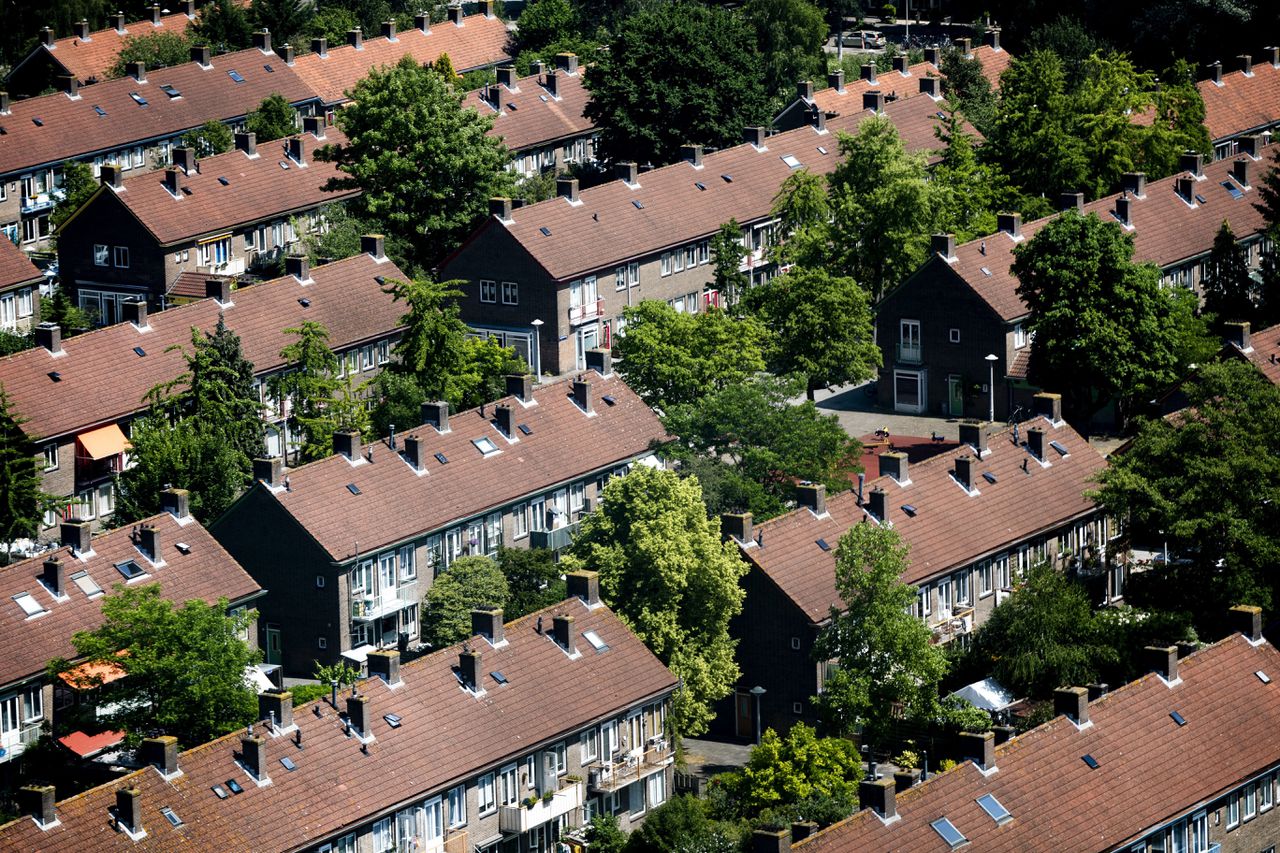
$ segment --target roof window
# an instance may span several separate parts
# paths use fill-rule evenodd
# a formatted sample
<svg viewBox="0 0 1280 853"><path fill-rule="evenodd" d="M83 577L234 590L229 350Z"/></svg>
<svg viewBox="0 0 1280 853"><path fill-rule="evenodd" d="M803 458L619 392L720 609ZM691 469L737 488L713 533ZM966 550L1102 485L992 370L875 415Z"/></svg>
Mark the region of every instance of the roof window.
<svg viewBox="0 0 1280 853"><path fill-rule="evenodd" d="M1056 440L1050 441L1050 446L1061 456L1065 457L1069 455L1068 449L1061 443Z"/></svg>
<svg viewBox="0 0 1280 853"><path fill-rule="evenodd" d="M180 91L170 84L161 84L159 87L162 92L172 99L181 97Z"/></svg>
<svg viewBox="0 0 1280 853"><path fill-rule="evenodd" d="M507 677L500 671L494 671L489 674L498 685L504 685L508 683Z"/></svg>
<svg viewBox="0 0 1280 853"><path fill-rule="evenodd" d="M274 73L274 69L271 64L264 64L263 69L269 73Z"/></svg>
<svg viewBox="0 0 1280 853"><path fill-rule="evenodd" d="M96 114L100 117L106 117L107 113L100 105L94 104L93 108Z"/></svg>
<svg viewBox="0 0 1280 853"><path fill-rule="evenodd" d="M1255 675L1262 683L1267 684L1271 683L1271 679L1263 670L1255 671Z"/></svg>
<svg viewBox="0 0 1280 853"><path fill-rule="evenodd" d="M148 101L137 92L130 92L129 95L138 105L144 107L148 106Z"/></svg>
<svg viewBox="0 0 1280 853"><path fill-rule="evenodd" d="M781 159L789 168L794 169L800 168L802 165L798 158L790 154L782 155Z"/></svg>
<svg viewBox="0 0 1280 853"><path fill-rule="evenodd" d="M639 199L634 199L630 201L636 209L643 209L644 205Z"/></svg>
<svg viewBox="0 0 1280 853"><path fill-rule="evenodd" d="M902 511L909 517L915 517L917 514L917 509L914 505L906 504L901 506Z"/></svg>
<svg viewBox="0 0 1280 853"><path fill-rule="evenodd" d="M997 477L993 473L989 472L983 472L982 475L985 480L990 484L994 484L998 482Z"/></svg>
<svg viewBox="0 0 1280 853"><path fill-rule="evenodd" d="M602 652L609 648L608 644L604 642L602 638L593 630L589 630L582 633L582 636L588 641L595 651Z"/></svg>
<svg viewBox="0 0 1280 853"><path fill-rule="evenodd" d="M705 191L706 187L704 183L700 181L695 181L694 183L695 187L701 191Z"/></svg>
<svg viewBox="0 0 1280 853"><path fill-rule="evenodd" d="M227 799L229 795L224 787L220 785L214 785L211 789L214 794L221 800Z"/></svg>
<svg viewBox="0 0 1280 853"><path fill-rule="evenodd" d="M303 297L298 299L298 303L304 308L308 308L311 304L311 299Z"/></svg>
<svg viewBox="0 0 1280 853"><path fill-rule="evenodd" d="M616 405L616 398L612 395L606 394L601 398L607 405L612 406Z"/></svg>
<svg viewBox="0 0 1280 853"><path fill-rule="evenodd" d="M1227 190L1233 199L1239 199L1243 197L1243 192L1230 181L1224 181L1221 185Z"/></svg>
<svg viewBox="0 0 1280 853"><path fill-rule="evenodd" d="M827 149L823 146L817 146L816 150L821 154L824 155L828 153Z"/></svg>
<svg viewBox="0 0 1280 853"><path fill-rule="evenodd" d="M284 170L287 170L291 167L287 161L282 160L277 162L279 162L279 166Z"/></svg>
<svg viewBox="0 0 1280 853"><path fill-rule="evenodd" d="M170 824L175 828L182 826L184 822L182 820L171 808L167 807L161 808L161 813Z"/></svg>
<svg viewBox="0 0 1280 853"><path fill-rule="evenodd" d="M227 178L223 176L219 176L217 179L220 184L224 186L228 186L230 182Z"/></svg>
<svg viewBox="0 0 1280 853"><path fill-rule="evenodd" d="M1194 195L1196 200L1199 204L1203 204L1207 203L1207 199L1201 194L1198 193Z"/></svg>
<svg viewBox="0 0 1280 853"><path fill-rule="evenodd" d="M356 484L352 483L348 483L346 486L347 490L352 494L357 496L362 494L361 490Z"/></svg>
<svg viewBox="0 0 1280 853"><path fill-rule="evenodd" d="M102 589L87 572L82 571L71 575L70 579L86 596L92 597L103 593Z"/></svg>
<svg viewBox="0 0 1280 853"><path fill-rule="evenodd" d="M395 729L401 727L402 723L402 718L400 715L393 713L389 713L382 716L384 719L391 728Z"/></svg>
<svg viewBox="0 0 1280 853"><path fill-rule="evenodd" d="M228 779L224 784L228 790L237 795L243 793L243 789L235 779Z"/></svg>
<svg viewBox="0 0 1280 853"><path fill-rule="evenodd" d="M1185 719L1177 710L1170 712L1171 719L1180 727L1184 726L1186 723Z"/></svg>
<svg viewBox="0 0 1280 853"><path fill-rule="evenodd" d="M446 456L441 452L437 452L433 455L440 464L448 464L448 460Z"/></svg>
<svg viewBox="0 0 1280 853"><path fill-rule="evenodd" d="M723 180L727 183L732 183L733 179L732 175L728 174L722 174L721 176Z"/></svg>
<svg viewBox="0 0 1280 853"><path fill-rule="evenodd" d="M280 759L281 766L284 766L287 771L292 772L296 770L297 766L290 756L285 756Z"/></svg>
<svg viewBox="0 0 1280 853"><path fill-rule="evenodd" d="M544 236L548 237L552 235L550 229L544 226L539 228L540 233Z"/></svg>
<svg viewBox="0 0 1280 853"><path fill-rule="evenodd" d="M13 599L28 617L34 617L46 612L46 608L42 605L28 592L23 592L12 597Z"/></svg>
<svg viewBox="0 0 1280 853"><path fill-rule="evenodd" d="M981 807L998 825L1002 825L1013 819L1011 813L991 794L985 794L980 797L976 801Z"/></svg>
<svg viewBox="0 0 1280 853"><path fill-rule="evenodd" d="M32 121L37 127L41 127L45 124L42 119L38 117L33 117Z"/></svg>
<svg viewBox="0 0 1280 853"><path fill-rule="evenodd" d="M816 539L816 543L821 550L825 552L830 551L831 547L827 541L823 538Z"/></svg>
<svg viewBox="0 0 1280 853"><path fill-rule="evenodd" d="M932 822L931 826L953 850L968 843L968 839L956 828L948 818L943 817Z"/></svg>
<svg viewBox="0 0 1280 853"><path fill-rule="evenodd" d="M132 580L143 576L147 573L133 560L131 559L115 565L117 569L126 580Z"/></svg>
<svg viewBox="0 0 1280 853"><path fill-rule="evenodd" d="M522 434L526 436L532 435L532 429L525 423L521 423L517 427Z"/></svg>
<svg viewBox="0 0 1280 853"><path fill-rule="evenodd" d="M498 449L492 440L487 437L483 436L472 440L473 445L486 457L497 453Z"/></svg>
<svg viewBox="0 0 1280 853"><path fill-rule="evenodd" d="M60 382L62 378L60 372L56 371L51 371L47 374L53 382Z"/></svg>
<svg viewBox="0 0 1280 853"><path fill-rule="evenodd" d="M146 353L144 349L140 346L133 347L133 351L137 356L141 357L145 357Z"/></svg>
<svg viewBox="0 0 1280 853"><path fill-rule="evenodd" d="M1098 761L1090 754L1086 754L1081 758L1090 769L1098 769L1100 765Z"/></svg>
<svg viewBox="0 0 1280 853"><path fill-rule="evenodd" d="M240 73L233 69L228 71L228 74L233 81L239 84L245 82L244 77Z"/></svg>

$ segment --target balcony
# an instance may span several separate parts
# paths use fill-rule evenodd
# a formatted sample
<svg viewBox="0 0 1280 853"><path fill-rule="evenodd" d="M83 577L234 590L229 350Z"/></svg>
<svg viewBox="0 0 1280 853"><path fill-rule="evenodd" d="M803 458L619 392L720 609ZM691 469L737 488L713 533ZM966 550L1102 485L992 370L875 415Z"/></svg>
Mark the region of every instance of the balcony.
<svg viewBox="0 0 1280 853"><path fill-rule="evenodd" d="M931 644L944 644L957 637L971 633L974 627L974 610L970 606L955 611L952 616L933 626L932 631Z"/></svg>
<svg viewBox="0 0 1280 853"><path fill-rule="evenodd" d="M596 319L604 315L603 299L597 299L580 306L571 306L569 309L569 321L571 325L579 325Z"/></svg>
<svg viewBox="0 0 1280 853"><path fill-rule="evenodd" d="M368 622L392 614L408 606L419 602L418 581L404 582L396 589L377 595L368 595L352 596L352 620Z"/></svg>
<svg viewBox="0 0 1280 853"><path fill-rule="evenodd" d="M916 342L906 342L900 341L897 345L897 362L905 364L920 364L922 361L922 349L920 343Z"/></svg>
<svg viewBox="0 0 1280 853"><path fill-rule="evenodd" d="M593 793L611 793L661 770L673 762L673 753L665 739L651 739L650 744L642 753L631 752L614 761L602 761L598 767L591 768L588 773L588 786Z"/></svg>
<svg viewBox="0 0 1280 853"><path fill-rule="evenodd" d="M33 196L23 196L20 207L21 214L32 214L50 210L60 201L64 200L66 196L65 190L61 188L56 188L51 191Z"/></svg>
<svg viewBox="0 0 1280 853"><path fill-rule="evenodd" d="M451 830L443 843L443 847L444 853L469 853L471 848L468 844L468 832L465 830Z"/></svg>
<svg viewBox="0 0 1280 853"><path fill-rule="evenodd" d="M552 794L549 798L536 800L529 805L521 804L501 807L499 813L499 828L503 834L521 834L571 813L582 806L584 802L584 784L580 781L570 783Z"/></svg>
<svg viewBox="0 0 1280 853"><path fill-rule="evenodd" d="M550 530L536 531L530 531L530 547L537 548L543 548L555 551L560 551L568 548L579 527L579 522L571 524Z"/></svg>

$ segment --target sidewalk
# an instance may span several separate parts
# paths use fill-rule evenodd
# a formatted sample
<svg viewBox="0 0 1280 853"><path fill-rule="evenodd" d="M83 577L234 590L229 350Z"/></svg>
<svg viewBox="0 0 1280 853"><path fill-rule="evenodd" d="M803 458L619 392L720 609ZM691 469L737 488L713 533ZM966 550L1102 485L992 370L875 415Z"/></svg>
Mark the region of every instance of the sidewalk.
<svg viewBox="0 0 1280 853"><path fill-rule="evenodd" d="M872 433L881 428L887 428L892 436L930 437L936 433L949 442L958 442L958 425L961 419L926 415L906 414L894 412L867 395L865 385L852 386L842 386L831 391L818 391L815 396L817 405L820 410L836 415L847 433L856 438Z"/></svg>

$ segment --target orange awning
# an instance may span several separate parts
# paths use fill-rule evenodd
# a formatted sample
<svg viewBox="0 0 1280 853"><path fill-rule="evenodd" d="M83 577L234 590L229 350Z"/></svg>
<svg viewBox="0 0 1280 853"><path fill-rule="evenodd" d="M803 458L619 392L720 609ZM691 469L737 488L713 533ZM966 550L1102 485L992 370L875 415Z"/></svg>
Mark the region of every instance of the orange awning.
<svg viewBox="0 0 1280 853"><path fill-rule="evenodd" d="M58 673L58 677L75 690L88 690L110 683L125 677L127 673L123 667L117 664L110 662L88 661L66 671ZM127 651L121 651L118 656L126 655Z"/></svg>
<svg viewBox="0 0 1280 853"><path fill-rule="evenodd" d="M117 424L111 424L79 435L78 440L90 459L97 461L108 457L117 455L131 448L131 444Z"/></svg>
<svg viewBox="0 0 1280 853"><path fill-rule="evenodd" d="M92 736L81 731L76 731L58 739L60 743L81 758L89 758L112 746L119 744L124 740L125 736L124 732L106 731Z"/></svg>

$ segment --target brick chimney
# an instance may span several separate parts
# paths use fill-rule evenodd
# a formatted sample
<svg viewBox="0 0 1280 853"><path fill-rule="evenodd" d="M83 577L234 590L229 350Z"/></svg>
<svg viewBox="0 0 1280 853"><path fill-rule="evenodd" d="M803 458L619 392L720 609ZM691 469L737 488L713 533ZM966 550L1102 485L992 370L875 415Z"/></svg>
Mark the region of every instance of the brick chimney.
<svg viewBox="0 0 1280 853"><path fill-rule="evenodd" d="M279 486L283 484L284 468L283 458L279 457L263 457L254 459L252 463L253 480L262 482L268 486Z"/></svg>
<svg viewBox="0 0 1280 853"><path fill-rule="evenodd" d="M1243 157L1233 161L1231 171L1232 178L1243 188L1250 188L1250 183L1249 173L1250 161L1248 158Z"/></svg>
<svg viewBox="0 0 1280 853"><path fill-rule="evenodd" d="M333 433L333 445L334 453L343 455L350 461L357 461L362 455L362 438L360 432L356 430L338 430Z"/></svg>
<svg viewBox="0 0 1280 853"><path fill-rule="evenodd" d="M41 579L45 587L54 595L60 598L65 595L65 571L63 561L58 557L54 555L46 558L43 563Z"/></svg>
<svg viewBox="0 0 1280 853"><path fill-rule="evenodd" d="M750 853L790 853L792 848L791 841L791 834L789 830L755 829L752 833Z"/></svg>
<svg viewBox="0 0 1280 853"><path fill-rule="evenodd" d="M44 348L50 353L55 355L63 353L61 342L61 330L59 324L52 322L42 322L35 327L34 334L35 343Z"/></svg>
<svg viewBox="0 0 1280 853"><path fill-rule="evenodd" d="M478 12L487 18L494 18L494 0L478 0Z"/></svg>
<svg viewBox="0 0 1280 853"><path fill-rule="evenodd" d="M1280 69L1280 47L1272 46L1264 48L1264 49L1268 62L1275 68Z"/></svg>
<svg viewBox="0 0 1280 853"><path fill-rule="evenodd" d="M876 68L874 64L869 63L861 65L860 72L860 79L865 81L875 86L877 82L876 75Z"/></svg>
<svg viewBox="0 0 1280 853"><path fill-rule="evenodd" d="M902 76L910 76L908 58L906 55L898 55L892 58L892 64L893 70L897 72Z"/></svg>
<svg viewBox="0 0 1280 853"><path fill-rule="evenodd" d="M959 425L959 440L961 444L967 445L973 450L974 454L980 458L989 452L988 445L987 424L980 421L962 421Z"/></svg>
<svg viewBox="0 0 1280 853"><path fill-rule="evenodd" d="M290 136L286 142L287 157L299 165L306 165L306 149L304 137L300 136Z"/></svg>
<svg viewBox="0 0 1280 853"><path fill-rule="evenodd" d="M311 49L312 53L318 56L322 59L327 58L327 46L328 48L327 38L323 37L317 37L312 39L311 44Z"/></svg>
<svg viewBox="0 0 1280 853"><path fill-rule="evenodd" d="M1243 54L1236 57L1240 69L1246 77L1253 77L1253 65L1251 55Z"/></svg>
<svg viewBox="0 0 1280 853"><path fill-rule="evenodd" d="M181 6L184 13L188 19L194 20L196 16L196 7L195 0L182 0Z"/></svg>
<svg viewBox="0 0 1280 853"><path fill-rule="evenodd" d="M277 691L273 690L259 694L259 719L271 720L277 729L286 730L294 726L293 703L292 693L288 691ZM371 652L369 656L371 671L373 656L376 652Z"/></svg>
<svg viewBox="0 0 1280 853"><path fill-rule="evenodd" d="M1059 211L1074 210L1083 214L1084 204L1084 194L1081 192L1065 192L1060 194L1059 207Z"/></svg>
<svg viewBox="0 0 1280 853"><path fill-rule="evenodd" d="M818 832L818 823L811 821L798 821L791 824L791 833L793 841L799 841L814 835Z"/></svg>
<svg viewBox="0 0 1280 853"><path fill-rule="evenodd" d="M494 410L494 418L497 428L506 438L511 439L515 430L515 426L512 408L508 405L495 405Z"/></svg>
<svg viewBox="0 0 1280 853"><path fill-rule="evenodd" d="M423 423L433 426L440 433L450 432L449 415L449 403L442 401L423 403L421 407L421 415Z"/></svg>
<svg viewBox="0 0 1280 853"><path fill-rule="evenodd" d="M259 783L265 783L269 781L269 776L266 752L266 741L262 736L245 734L240 741L242 762L247 772Z"/></svg>
<svg viewBox="0 0 1280 853"><path fill-rule="evenodd" d="M162 538L158 529L153 525L142 525L139 530L139 548L152 563L159 563L163 559L161 554Z"/></svg>
<svg viewBox="0 0 1280 853"><path fill-rule="evenodd" d="M58 75L58 81L59 89L71 99L74 100L79 98L79 82L75 75Z"/></svg>
<svg viewBox="0 0 1280 853"><path fill-rule="evenodd" d="M600 604L599 585L599 576L597 572L586 570L579 570L566 573L567 596L576 597L589 607Z"/></svg>
<svg viewBox="0 0 1280 853"><path fill-rule="evenodd" d="M967 57L972 54L972 40L969 38L962 38L954 40L956 47Z"/></svg>
<svg viewBox="0 0 1280 853"><path fill-rule="evenodd" d="M721 515L721 539L727 541L732 539L742 544L753 542L752 512L742 513L726 513Z"/></svg>
<svg viewBox="0 0 1280 853"><path fill-rule="evenodd" d="M136 787L118 788L116 792L115 816L117 824L133 836L141 836L144 832L141 817L141 791Z"/></svg>
<svg viewBox="0 0 1280 853"><path fill-rule="evenodd" d="M424 11L418 11L414 17L414 27L425 35L430 33L430 15Z"/></svg>
<svg viewBox="0 0 1280 853"><path fill-rule="evenodd" d="M766 146L766 129L761 126L749 126L744 129L743 137L745 142L750 144L758 150L763 150Z"/></svg>
<svg viewBox="0 0 1280 853"><path fill-rule="evenodd" d="M61 522L60 527L60 544L71 549L76 556L92 553L91 532L91 523L74 520Z"/></svg>
<svg viewBox="0 0 1280 853"><path fill-rule="evenodd" d="M502 197L494 197L489 199L489 213L504 222L510 222L512 219L512 203L510 198Z"/></svg>
<svg viewBox="0 0 1280 853"><path fill-rule="evenodd" d="M1064 715L1079 726L1083 726L1089 722L1089 699L1087 687L1065 687L1054 690L1054 715Z"/></svg>
<svg viewBox="0 0 1280 853"><path fill-rule="evenodd" d="M797 97L806 101L813 101L814 86L812 82L806 80L797 82L796 87Z"/></svg>
<svg viewBox="0 0 1280 853"><path fill-rule="evenodd" d="M941 49L937 46L928 46L923 49L924 58L926 62L934 66L935 68L940 67L941 57Z"/></svg>
<svg viewBox="0 0 1280 853"><path fill-rule="evenodd" d="M1191 151L1187 151L1180 155L1179 160L1179 170L1188 172L1198 179L1204 177L1203 168L1203 155L1197 152Z"/></svg>
<svg viewBox="0 0 1280 853"><path fill-rule="evenodd" d="M533 377L529 374L522 374L505 376L506 394L517 398L526 403L533 402Z"/></svg>
<svg viewBox="0 0 1280 853"><path fill-rule="evenodd" d="M530 76L539 77L543 74L546 69L545 63L541 60L534 60L530 62L529 71Z"/></svg>
<svg viewBox="0 0 1280 853"><path fill-rule="evenodd" d="M189 518L190 492L185 489L172 487L161 491L161 502L162 510L168 513L177 520L181 521Z"/></svg>
<svg viewBox="0 0 1280 853"><path fill-rule="evenodd" d="M823 134L827 133L825 124L826 120L826 114L823 109L815 107L810 113L810 121L811 125L819 134Z"/></svg>
<svg viewBox="0 0 1280 853"><path fill-rule="evenodd" d="M602 377L607 377L612 375L611 361L611 355L609 350L602 348L595 348L587 350L584 354L585 360L587 370L595 372Z"/></svg>
<svg viewBox="0 0 1280 853"><path fill-rule="evenodd" d="M1094 682L1086 686L1088 694L1088 701L1091 702L1095 701L1108 693L1110 687L1105 683Z"/></svg>
<svg viewBox="0 0 1280 853"><path fill-rule="evenodd" d="M1121 225L1127 228L1132 226L1132 200L1126 195L1122 195L1115 198L1115 214L1117 219Z"/></svg>
<svg viewBox="0 0 1280 853"><path fill-rule="evenodd" d="M229 305L232 301L232 280L224 278L208 278L205 282L206 297L212 298L221 305Z"/></svg>
<svg viewBox="0 0 1280 853"><path fill-rule="evenodd" d="M934 253L938 255L944 260L950 263L956 261L955 246L955 234L934 234L931 238L931 247Z"/></svg>
<svg viewBox="0 0 1280 853"><path fill-rule="evenodd" d="M1220 61L1216 61L1208 66L1209 74L1209 78L1213 83L1219 87L1223 85L1222 78L1222 65Z"/></svg>
<svg viewBox="0 0 1280 853"><path fill-rule="evenodd" d="M369 701L368 696L354 693L348 697L346 702L347 720L354 733L362 740L366 740L372 735L371 728L371 713L369 707Z"/></svg>
<svg viewBox="0 0 1280 853"><path fill-rule="evenodd" d="M172 152L173 160L173 166L182 170L186 175L190 175L198 171L197 164L197 159L195 149L190 147L175 147Z"/></svg>
<svg viewBox="0 0 1280 853"><path fill-rule="evenodd" d="M347 31L347 41L348 45L353 47L357 51L363 50L363 36L361 27L358 26Z"/></svg>
<svg viewBox="0 0 1280 853"><path fill-rule="evenodd" d="M138 83L146 83L145 63L141 61L132 61L125 64L126 76L132 77Z"/></svg>
<svg viewBox="0 0 1280 853"><path fill-rule="evenodd" d="M396 22L392 20L381 22L381 36L389 42L397 42L396 27Z"/></svg>
<svg viewBox="0 0 1280 853"><path fill-rule="evenodd" d="M802 482L796 486L796 498L799 506L807 508L818 517L826 514L825 497L825 484Z"/></svg>
<svg viewBox="0 0 1280 853"><path fill-rule="evenodd" d="M576 647L574 631L574 616L567 614L558 614L553 617L553 637L556 643L568 654L572 656L576 653Z"/></svg>
<svg viewBox="0 0 1280 853"><path fill-rule="evenodd" d="M1237 605L1229 609L1229 616L1233 629L1242 634L1253 643L1259 643L1263 640L1262 621L1262 611L1260 607L1248 605Z"/></svg>
<svg viewBox="0 0 1280 853"><path fill-rule="evenodd" d="M1033 396L1033 411L1036 416L1043 417L1055 425L1062 423L1062 394L1039 392Z"/></svg>
<svg viewBox="0 0 1280 853"><path fill-rule="evenodd" d="M1122 189L1130 195L1136 198L1141 199L1145 198L1146 180L1146 175L1142 172L1127 172L1122 175Z"/></svg>
<svg viewBox="0 0 1280 853"><path fill-rule="evenodd" d="M11 102L9 93L6 91L0 91L0 115L8 115L11 111Z"/></svg>
<svg viewBox="0 0 1280 853"><path fill-rule="evenodd" d="M117 33L123 34L126 32L125 19L125 15L120 10L115 13L108 16L108 20Z"/></svg>
<svg viewBox="0 0 1280 853"><path fill-rule="evenodd" d="M907 454L899 452L885 452L880 454L878 458L880 473L888 476L895 480L900 486L910 482Z"/></svg>
<svg viewBox="0 0 1280 853"><path fill-rule="evenodd" d="M875 111L877 114L883 113L885 104L885 97L883 92L878 90L868 91L863 93L863 109Z"/></svg>
<svg viewBox="0 0 1280 853"><path fill-rule="evenodd" d="M383 261L386 257L384 250L384 234L366 234L361 236L361 252L367 254L377 261Z"/></svg>
<svg viewBox="0 0 1280 853"><path fill-rule="evenodd" d="M505 634L502 608L492 605L483 605L471 611L471 634L481 636L492 646L498 646L505 642Z"/></svg>
<svg viewBox="0 0 1280 853"><path fill-rule="evenodd" d="M138 762L155 767L165 777L171 777L178 773L178 742L176 737L169 735L144 738L138 748L137 758Z"/></svg>
<svg viewBox="0 0 1280 853"><path fill-rule="evenodd" d="M122 302L122 319L130 323L139 330L149 329L146 298L135 298Z"/></svg>
<svg viewBox="0 0 1280 853"><path fill-rule="evenodd" d="M381 649L370 652L367 659L369 676L378 676L389 686L401 684L400 669L400 655L398 651L393 649Z"/></svg>
<svg viewBox="0 0 1280 853"><path fill-rule="evenodd" d="M845 88L844 79L844 72L841 68L828 72L828 87L839 93L843 93Z"/></svg>
<svg viewBox="0 0 1280 853"><path fill-rule="evenodd" d="M461 5L449 6L448 11L448 19L456 26L461 28L464 24L464 13Z"/></svg>
<svg viewBox="0 0 1280 853"><path fill-rule="evenodd" d="M282 46L275 48L275 52L288 66L292 66L295 61L295 50L291 44L286 43Z"/></svg>
<svg viewBox="0 0 1280 853"><path fill-rule="evenodd" d="M878 521L883 522L887 520L887 508L886 493L882 487L876 486L869 491L866 508Z"/></svg>
<svg viewBox="0 0 1280 853"><path fill-rule="evenodd" d="M153 4L149 9L151 16L151 22L153 26L159 26L161 23L161 6Z"/></svg>
<svg viewBox="0 0 1280 853"><path fill-rule="evenodd" d="M205 69L211 68L211 53L209 45L195 45L190 48L190 59Z"/></svg>
<svg viewBox="0 0 1280 853"><path fill-rule="evenodd" d="M575 75L578 73L579 63L578 56L570 52L563 52L557 54L555 58L555 63L558 70L563 73L569 75Z"/></svg>
<svg viewBox="0 0 1280 853"><path fill-rule="evenodd" d="M590 414L593 410L592 406L591 383L580 379L572 381L572 396L575 403L583 412Z"/></svg>
<svg viewBox="0 0 1280 853"><path fill-rule="evenodd" d="M998 230L1008 235L1015 240L1021 238L1021 215L1015 211L1008 213L1001 213L997 215L997 224Z"/></svg>
<svg viewBox="0 0 1280 853"><path fill-rule="evenodd" d="M174 167L168 167L165 170L163 183L168 192L177 199L182 199L182 179L183 173L181 169Z"/></svg>
<svg viewBox="0 0 1280 853"><path fill-rule="evenodd" d="M968 492L972 492L974 488L974 457L965 454L958 457L954 460L953 475L957 482Z"/></svg>
<svg viewBox="0 0 1280 853"><path fill-rule="evenodd" d="M695 168L702 168L703 162L703 146L700 144L686 144L681 146L681 159L689 163Z"/></svg>
<svg viewBox="0 0 1280 853"><path fill-rule="evenodd" d="M55 806L56 796L56 788L51 785L27 785L20 788L18 792L19 809L22 814L29 816L41 827L48 827L57 821Z"/></svg>
<svg viewBox="0 0 1280 853"><path fill-rule="evenodd" d="M1172 682L1178 680L1178 658L1176 646L1159 647L1155 646L1146 646L1143 651L1148 663L1147 669L1158 674L1168 682Z"/></svg>
<svg viewBox="0 0 1280 853"><path fill-rule="evenodd" d="M941 80L937 77L930 77L927 76L919 78L919 92L936 100L941 98Z"/></svg>
<svg viewBox="0 0 1280 853"><path fill-rule="evenodd" d="M1045 448L1046 446L1044 430L1038 427L1031 427L1026 432L1026 445L1028 450L1032 456L1041 461L1045 461Z"/></svg>
<svg viewBox="0 0 1280 853"><path fill-rule="evenodd" d="M1001 50L1000 41L1000 28L988 28L984 34L984 44L996 51Z"/></svg>
<svg viewBox="0 0 1280 853"><path fill-rule="evenodd" d="M89 22L85 19L81 19L73 24L73 32L75 37L82 41L91 41L91 32Z"/></svg>
<svg viewBox="0 0 1280 853"><path fill-rule="evenodd" d="M576 178L566 176L556 177L556 184L557 196L566 199L568 203L576 205L580 202L579 191L579 180Z"/></svg>
<svg viewBox="0 0 1280 853"><path fill-rule="evenodd" d="M403 439L401 452L404 459L415 471L423 471L422 458L422 442L419 438L412 436L407 436Z"/></svg>
<svg viewBox="0 0 1280 853"><path fill-rule="evenodd" d="M288 255L285 259L285 269L286 275L293 276L299 283L304 283L310 280L309 263L309 258L305 255Z"/></svg>
<svg viewBox="0 0 1280 853"><path fill-rule="evenodd" d="M973 761L981 770L990 771L995 767L995 752L994 733L989 731L981 733L975 733L963 732L958 735L964 758Z"/></svg>
<svg viewBox="0 0 1280 853"><path fill-rule="evenodd" d="M511 92L517 88L516 80L517 80L515 67L509 65L500 66L496 69L497 83Z"/></svg>
<svg viewBox="0 0 1280 853"><path fill-rule="evenodd" d="M234 139L235 148L251 158L257 157L256 146L256 133L252 132L235 132Z"/></svg>
<svg viewBox="0 0 1280 853"><path fill-rule="evenodd" d="M892 777L875 779L865 779L859 782L858 792L859 796L859 808L869 808L882 818L887 820L896 816L896 783Z"/></svg>
<svg viewBox="0 0 1280 853"><path fill-rule="evenodd" d="M470 648L465 642L459 656L459 673L464 687L473 692L478 692L480 688L480 679L482 668L482 657L481 653Z"/></svg>
<svg viewBox="0 0 1280 853"><path fill-rule="evenodd" d="M638 183L638 166L636 162L632 161L624 161L615 164L615 172L616 176L629 186L636 186Z"/></svg>

